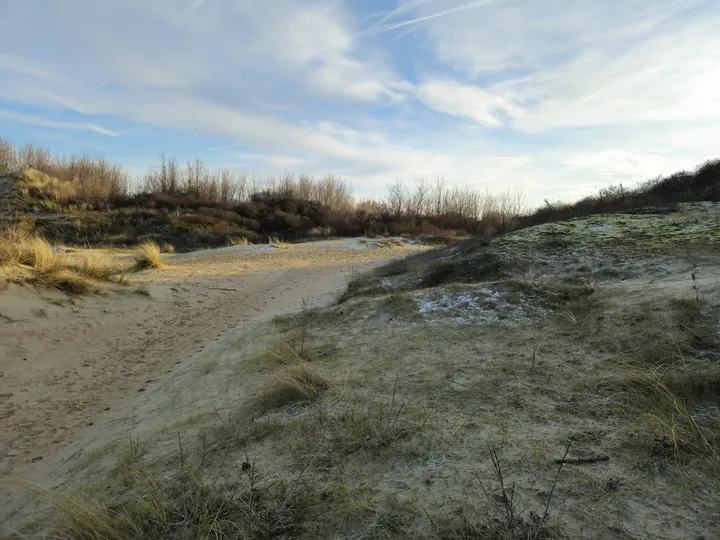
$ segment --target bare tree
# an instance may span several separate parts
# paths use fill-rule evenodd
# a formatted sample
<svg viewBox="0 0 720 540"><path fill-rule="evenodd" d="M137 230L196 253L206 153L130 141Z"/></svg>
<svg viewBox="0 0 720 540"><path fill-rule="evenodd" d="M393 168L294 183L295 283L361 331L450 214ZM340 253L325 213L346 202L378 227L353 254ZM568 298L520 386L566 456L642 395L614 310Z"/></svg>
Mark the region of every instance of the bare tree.
<svg viewBox="0 0 720 540"><path fill-rule="evenodd" d="M403 185L400 180L397 180L388 186L388 195L387 199L388 209L390 213L395 219L399 219L406 210L406 193Z"/></svg>
<svg viewBox="0 0 720 540"><path fill-rule="evenodd" d="M504 192L497 196L497 211L500 215L502 219L502 225L505 226L514 218L520 215L526 211L526 199L522 191L518 188L512 190L508 189Z"/></svg>
<svg viewBox="0 0 720 540"><path fill-rule="evenodd" d="M412 194L409 198L407 211L411 217L417 220L427 214L428 193L429 189L425 180L421 178L421 180L416 181L414 190Z"/></svg>
<svg viewBox="0 0 720 540"><path fill-rule="evenodd" d="M228 169L221 169L219 172L220 183L219 190L219 197L220 201L227 204L231 202L235 197L235 191L236 187L233 181L231 173Z"/></svg>
<svg viewBox="0 0 720 540"><path fill-rule="evenodd" d="M445 195L446 187L444 178L440 176L437 176L434 183L432 193L432 207L431 214L440 215L446 212L445 203Z"/></svg>
<svg viewBox="0 0 720 540"><path fill-rule="evenodd" d="M3 139L0 139L0 174L5 175L15 173L18 171L18 161L14 147L7 141Z"/></svg>

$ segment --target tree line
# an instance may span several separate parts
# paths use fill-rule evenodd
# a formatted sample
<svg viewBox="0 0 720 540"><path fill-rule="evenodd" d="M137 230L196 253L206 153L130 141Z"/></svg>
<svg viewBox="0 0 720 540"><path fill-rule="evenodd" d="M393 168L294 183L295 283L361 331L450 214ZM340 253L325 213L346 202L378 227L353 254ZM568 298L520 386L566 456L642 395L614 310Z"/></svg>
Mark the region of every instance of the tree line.
<svg viewBox="0 0 720 540"><path fill-rule="evenodd" d="M398 180L388 185L386 197L371 199L358 199L353 193L352 184L332 173L319 178L288 174L281 177L260 177L237 174L226 168L211 168L199 158L183 163L172 157L161 155L157 165L149 169L137 183L119 165L111 163L104 158L80 154L68 156L54 155L49 150L35 146L14 147L7 141L0 139L0 174L15 174L28 169L35 169L59 180L73 184L80 197L116 200L140 194L167 194L182 205L183 199L225 205L264 201L305 200L321 204L336 216L367 215L380 215L393 220L409 219L419 221L425 218L448 216L470 220L479 220L491 214L499 216L502 221L527 211L526 199L519 190L509 190L497 195L482 192L470 186L450 186L440 176L431 181L420 179L410 186Z"/></svg>

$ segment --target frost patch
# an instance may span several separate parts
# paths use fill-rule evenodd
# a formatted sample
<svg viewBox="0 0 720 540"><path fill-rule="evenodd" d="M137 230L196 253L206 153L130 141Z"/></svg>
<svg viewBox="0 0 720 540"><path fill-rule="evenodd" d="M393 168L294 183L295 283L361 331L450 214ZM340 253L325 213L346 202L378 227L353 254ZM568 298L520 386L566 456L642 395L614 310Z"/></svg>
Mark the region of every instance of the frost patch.
<svg viewBox="0 0 720 540"><path fill-rule="evenodd" d="M484 288L476 291L454 292L421 291L413 295L418 307L419 312L426 322L434 323L451 321L459 324L482 323L499 323L510 324L535 317L547 315L547 310L539 307L531 307L521 292L516 294L514 298L510 298L510 293Z"/></svg>
<svg viewBox="0 0 720 540"><path fill-rule="evenodd" d="M190 258L226 253L247 252L261 252L274 250L277 249L270 245L237 245L233 246L229 246L221 248L216 248L205 250L201 250L180 254L174 256L175 259Z"/></svg>
<svg viewBox="0 0 720 540"><path fill-rule="evenodd" d="M685 232L699 232L708 230L710 227L706 224L694 224L685 227Z"/></svg>

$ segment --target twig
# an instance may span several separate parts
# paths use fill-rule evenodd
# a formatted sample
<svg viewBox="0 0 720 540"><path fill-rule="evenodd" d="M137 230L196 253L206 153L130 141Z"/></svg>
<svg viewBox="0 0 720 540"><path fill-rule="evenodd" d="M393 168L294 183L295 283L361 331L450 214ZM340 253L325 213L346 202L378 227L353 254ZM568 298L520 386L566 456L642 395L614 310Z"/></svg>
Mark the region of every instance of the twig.
<svg viewBox="0 0 720 540"><path fill-rule="evenodd" d="M208 287L208 289L212 290L231 291L236 292L240 290L238 288L234 288L216 287Z"/></svg>
<svg viewBox="0 0 720 540"><path fill-rule="evenodd" d="M514 496L515 488L514 484L510 487L505 486L504 465L496 450L492 445L488 445L488 449L492 462L493 467L501 490L503 507L505 511L506 525L509 531L514 531L517 522L514 505ZM508 491L511 493L508 498Z"/></svg>
<svg viewBox="0 0 720 540"><path fill-rule="evenodd" d="M553 461L558 464L583 464L599 462L607 461L611 458L606 455L598 455L594 456L571 458L564 457L562 458L557 458Z"/></svg>
<svg viewBox="0 0 720 540"><path fill-rule="evenodd" d="M533 537L533 540L538 540L542 531L542 529L549 515L549 509L560 474L567 460L568 455L573 442L572 437L568 442L563 455L559 462L559 464L550 492L546 501L544 512L539 524Z"/></svg>
<svg viewBox="0 0 720 540"><path fill-rule="evenodd" d="M417 503L423 511L429 520L431 525L437 534L439 534L439 530L436 525L432 517L424 506L418 501L418 503Z"/></svg>
<svg viewBox="0 0 720 540"><path fill-rule="evenodd" d="M180 462L181 474L184 474L184 455L183 448L179 431L177 433L179 447L180 455Z"/></svg>

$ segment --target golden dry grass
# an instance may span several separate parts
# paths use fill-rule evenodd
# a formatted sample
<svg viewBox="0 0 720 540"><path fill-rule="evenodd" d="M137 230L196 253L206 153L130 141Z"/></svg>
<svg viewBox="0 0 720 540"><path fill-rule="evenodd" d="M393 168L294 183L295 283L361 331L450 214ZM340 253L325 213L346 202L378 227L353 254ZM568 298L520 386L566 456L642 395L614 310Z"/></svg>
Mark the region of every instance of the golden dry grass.
<svg viewBox="0 0 720 540"><path fill-rule="evenodd" d="M231 239L231 241L232 245L236 246L249 245L250 243L248 238L246 237L236 237Z"/></svg>
<svg viewBox="0 0 720 540"><path fill-rule="evenodd" d="M60 180L35 169L28 169L23 172L20 184L20 188L26 190L32 190L55 200L61 200L69 198L75 195L77 191L76 186L70 182Z"/></svg>
<svg viewBox="0 0 720 540"><path fill-rule="evenodd" d="M162 252L165 253L174 253L175 251L175 246L172 244L168 242L164 242L161 247Z"/></svg>
<svg viewBox="0 0 720 540"><path fill-rule="evenodd" d="M20 282L25 282L48 288L54 288L73 294L82 294L95 290L95 283L99 281L121 281L122 270L108 258L97 254L85 255L74 261L56 253L46 239L34 233L15 228L0 233L0 267L4 268L7 275Z"/></svg>
<svg viewBox="0 0 720 540"><path fill-rule="evenodd" d="M159 245L152 241L144 241L137 247L135 255L136 265L138 269L142 269L153 268L158 269L163 267L162 256L162 251Z"/></svg>
<svg viewBox="0 0 720 540"><path fill-rule="evenodd" d="M120 274L121 270L109 257L98 254L86 254L81 257L79 261L74 262L69 265L77 274L94 279L106 281Z"/></svg>
<svg viewBox="0 0 720 540"><path fill-rule="evenodd" d="M50 271L58 268L60 264L56 255L49 243L43 238L38 235L17 229L11 229L0 235L0 266L24 265L40 271Z"/></svg>

